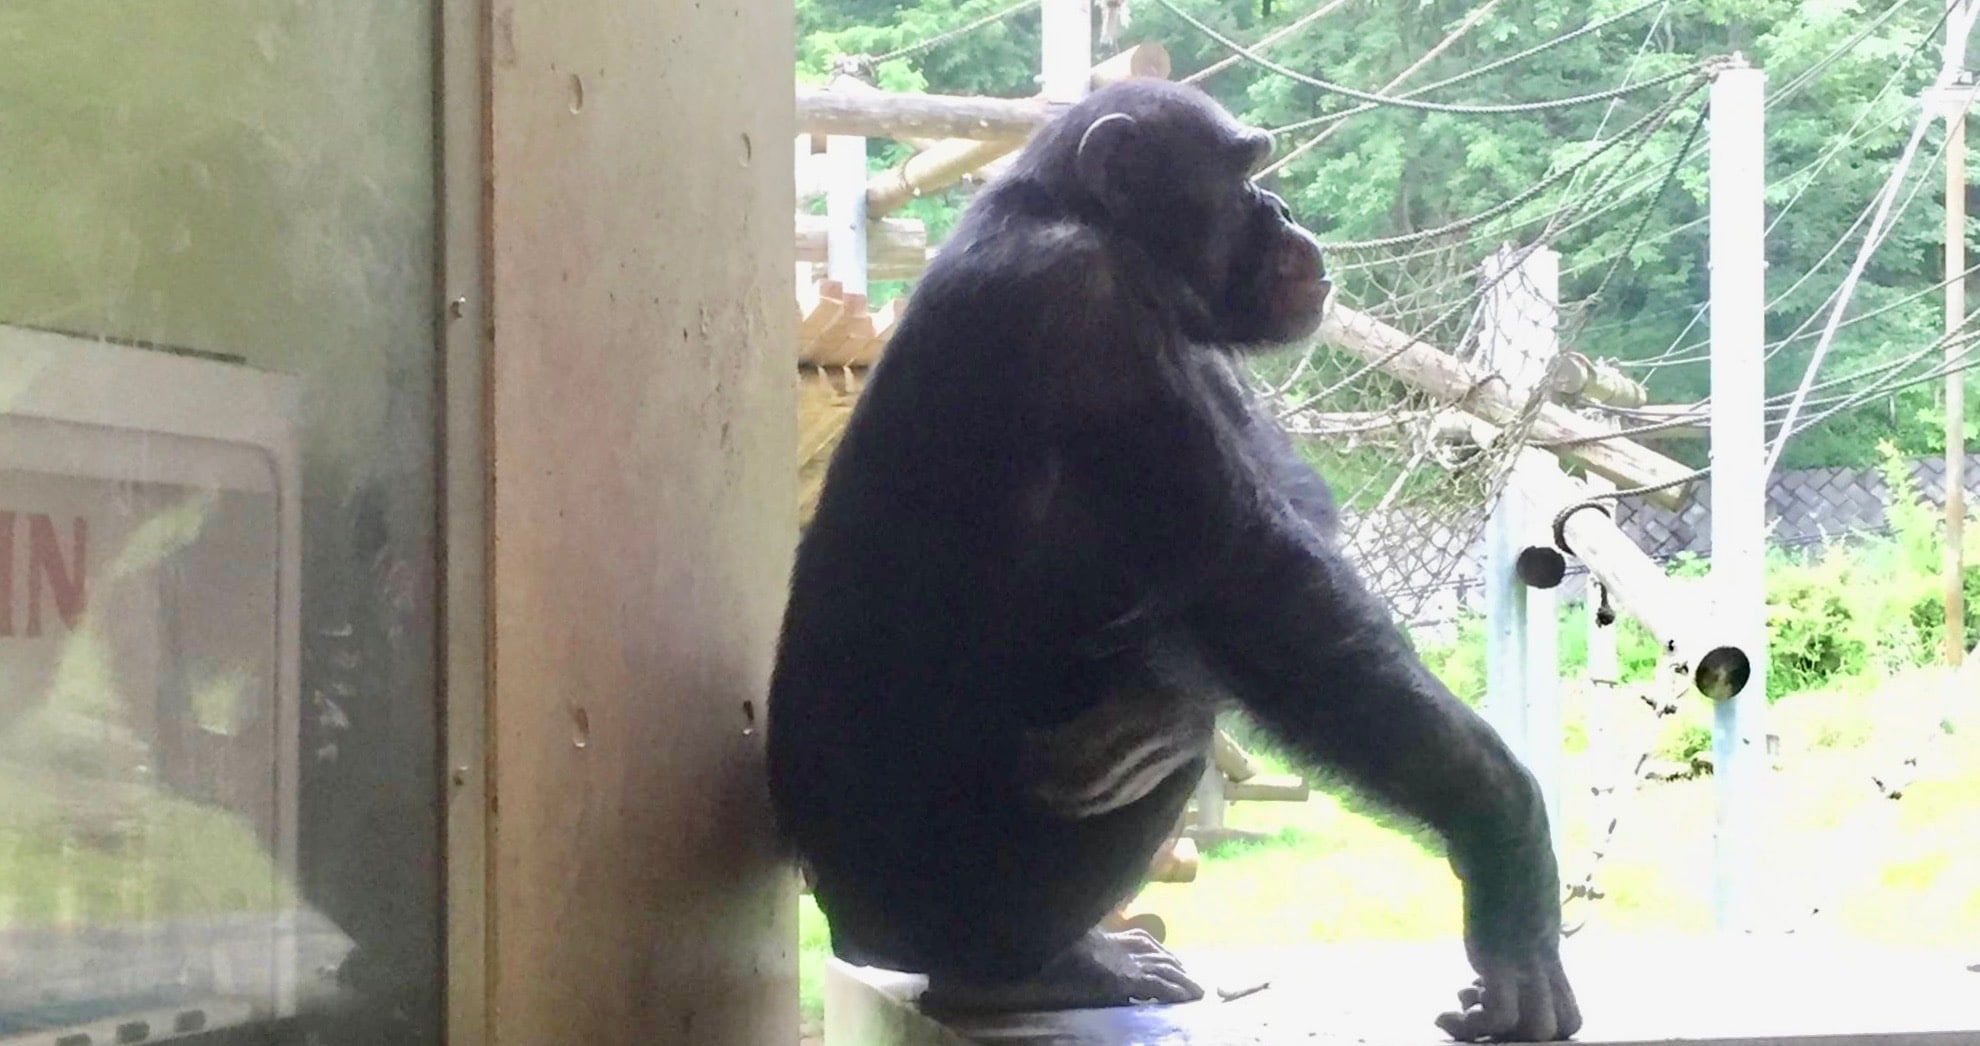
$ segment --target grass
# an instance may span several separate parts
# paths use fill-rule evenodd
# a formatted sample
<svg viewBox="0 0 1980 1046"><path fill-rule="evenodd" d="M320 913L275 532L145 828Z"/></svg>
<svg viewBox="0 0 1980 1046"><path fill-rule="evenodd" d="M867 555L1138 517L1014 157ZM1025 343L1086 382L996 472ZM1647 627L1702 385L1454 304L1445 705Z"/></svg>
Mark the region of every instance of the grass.
<svg viewBox="0 0 1980 1046"><path fill-rule="evenodd" d="M1772 777L1770 918L1775 926L1830 929L1864 942L1920 946L1972 946L1980 937L1980 819L1980 713L1944 673L1916 669L1869 682L1854 680L1774 705L1772 724L1782 736L1782 763ZM1389 826L1353 797L1318 794L1306 803L1234 803L1228 823L1270 835L1265 841L1226 845L1205 854L1196 882L1148 885L1130 909L1159 913L1175 948L1456 938L1460 927L1460 891L1442 856L1406 826ZM1588 909L1587 935L1701 933L1711 928L1714 780L1702 778L1644 785L1620 808L1621 825L1597 876L1607 896ZM1589 786L1616 764L1597 744L1563 758L1564 878L1584 870L1596 814ZM823 918L807 897L801 910L800 996L807 1021L819 1021L828 937ZM1939 733L1910 787L1897 802L1880 797L1869 774L1888 770L1935 731L1942 697L1949 696L1954 733ZM1627 711L1612 743L1631 757L1677 728L1654 719L1626 694L1618 695ZM1569 715L1582 727L1588 693L1569 692ZM1680 721L1706 722L1703 699L1693 696ZM1283 755L1262 744L1256 752L1269 764L1283 764Z"/></svg>

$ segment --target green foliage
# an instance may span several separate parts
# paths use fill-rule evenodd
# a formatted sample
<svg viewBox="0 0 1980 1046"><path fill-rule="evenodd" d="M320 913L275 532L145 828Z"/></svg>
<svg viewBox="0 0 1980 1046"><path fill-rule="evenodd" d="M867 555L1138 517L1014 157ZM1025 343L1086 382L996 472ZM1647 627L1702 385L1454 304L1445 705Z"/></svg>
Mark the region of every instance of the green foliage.
<svg viewBox="0 0 1980 1046"><path fill-rule="evenodd" d="M1710 725L1695 715L1689 718L1681 718L1670 721L1660 736L1655 752L1658 757L1675 763L1690 764L1700 756L1711 751L1713 744L1713 734Z"/></svg>
<svg viewBox="0 0 1980 1046"><path fill-rule="evenodd" d="M1643 13L1545 53L1427 95L1447 102L1488 103L1562 98L1640 80L1737 50L1768 73L1769 338L1797 337L1768 360L1771 391L1791 391L1809 361L1826 305L1863 235L1852 226L1880 188L1908 133L1917 95L1935 69L1937 4L1907 4L1838 56L1834 52L1890 9L1888 0L1713 0L1669 5ZM1568 340L1582 351L1627 360L1646 360L1676 347L1685 362L1644 372L1655 402L1681 402L1707 393L1703 324L1691 323L1706 294L1706 150L1697 147L1667 193L1649 198L1703 109L1701 93L1637 152L1624 145L1510 217L1482 228L1457 255L1340 254L1333 265L1344 300L1381 304L1405 289L1443 285L1428 303L1446 301L1471 280L1467 269L1499 242L1531 240L1556 207L1583 198L1614 169L1613 189L1635 193L1613 209L1553 238L1562 255L1563 300L1582 305ZM1670 97L1670 88L1652 88L1615 103L1492 116L1427 113L1386 107L1347 119L1326 142L1293 162L1274 179L1303 222L1327 239L1362 239L1426 229L1480 213L1578 158ZM1940 332L1937 154L1944 132L1933 129L1905 190L1921 188L1868 269L1821 374L1826 379L1889 361L1930 343ZM1474 0L1427 0L1406 4L1355 0L1271 47L1269 54L1288 67L1367 90L1385 85L1445 38L1476 6ZM915 43L1002 7L1005 0L800 0L798 70L803 80L820 80L841 54L878 54ZM889 89L1020 95L1035 90L1038 15L1028 11L906 59L880 64L877 79ZM1790 444L1783 467L1871 464L1880 439L1911 455L1940 448L1943 411L1929 382L1837 415ZM1398 86L1397 91L1454 76L1631 6L1632 0L1503 0L1470 31ZM1354 103L1241 62L1203 84L1249 123L1271 128L1343 110ZM1225 57L1224 49L1158 6L1138 5L1125 42L1156 41L1169 48L1178 77ZM1319 0L1259 4L1178 0L1191 15L1239 40L1255 40L1311 11ZM961 187L910 205L939 241L969 191ZM1358 458L1339 464L1380 493L1379 467ZM875 144L875 165L899 159L900 146ZM1372 392L1358 385L1359 402L1321 409L1366 409ZM1309 377L1319 389L1338 371L1319 365ZM1699 447L1678 445L1670 453L1699 461ZM1312 132L1292 132L1283 145L1304 141ZM880 286L881 300L905 286Z"/></svg>
<svg viewBox="0 0 1980 1046"><path fill-rule="evenodd" d="M1466 610L1456 624L1454 637L1446 643L1418 643L1418 651L1426 665L1461 700L1475 708L1483 698L1486 687L1486 665L1483 615ZM1660 653L1656 640L1632 618L1619 616L1615 623L1618 661L1624 683L1639 683L1651 679L1658 669ZM1562 678L1574 678L1585 674L1587 662L1587 632L1584 606L1578 603L1559 608L1557 647Z"/></svg>
<svg viewBox="0 0 1980 1046"><path fill-rule="evenodd" d="M1878 678L1937 661L1943 641L1943 515L1919 493L1897 444L1887 440L1879 448L1888 489L1890 534L1866 540L1836 541L1807 551L1771 551L1768 572L1769 663L1767 685L1768 699L1834 687L1851 679ZM1417 644L1420 657L1461 700L1476 706L1486 691L1484 623L1480 615L1466 614L1451 641ZM1653 679L1661 659L1657 642L1631 618L1617 620L1618 654L1625 684ZM1583 606L1562 607L1559 638L1562 677L1579 678L1587 665ZM1966 635L1980 633L1980 527L1968 525L1965 550ZM1672 724L1665 741L1666 754L1681 761L1709 746L1709 729L1701 722ZM1673 577L1697 578L1706 573L1707 561L1688 553L1675 557L1667 570Z"/></svg>
<svg viewBox="0 0 1980 1046"><path fill-rule="evenodd" d="M1920 495L1895 444L1886 440L1879 448L1889 495L1891 536L1853 545L1836 543L1806 555L1777 554L1770 566L1769 614L1771 641L1768 691L1770 699L1825 686L1844 678L1888 673L1933 662L1940 655L1944 632L1942 561L1944 538L1940 513ZM1972 557L1980 545L1969 536L1964 588L1968 593L1980 593L1980 564ZM1980 624L1980 610L1968 596L1964 624L1970 636Z"/></svg>

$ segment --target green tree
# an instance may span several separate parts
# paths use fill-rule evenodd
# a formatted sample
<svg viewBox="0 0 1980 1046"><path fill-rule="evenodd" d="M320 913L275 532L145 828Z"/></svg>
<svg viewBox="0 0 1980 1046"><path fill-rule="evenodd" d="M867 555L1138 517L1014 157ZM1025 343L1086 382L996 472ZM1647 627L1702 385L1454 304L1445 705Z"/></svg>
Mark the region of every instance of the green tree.
<svg viewBox="0 0 1980 1046"><path fill-rule="evenodd" d="M1848 0L1674 0L1535 56L1424 95L1431 101L1474 104L1536 101L1588 94L1738 51L1768 73L1769 338L1778 343L1769 359L1770 391L1790 393L1807 366L1827 305L1864 235L1856 223L1883 184L1910 131L1919 93L1937 68L1939 5ZM1464 303L1476 262L1502 242L1531 240L1566 206L1582 208L1548 236L1562 254L1563 296L1575 320L1570 340L1584 352L1636 362L1656 402L1687 402L1709 393L1702 318L1707 289L1706 150L1702 135L1660 196L1656 193L1706 106L1699 91L1647 140L1622 144L1518 210L1435 245L1336 254L1332 264L1344 295L1412 325ZM1324 143L1290 162L1274 179L1302 221L1328 241L1367 240L1432 229L1481 213L1523 192L1671 99L1678 84L1649 88L1619 100L1506 115L1443 114L1386 106L1347 118ZM1867 271L1819 377L1838 378L1918 352L1940 335L1941 128L1932 129L1903 193L1911 197ZM1352 0L1266 52L1276 62L1318 78L1370 91L1387 83L1453 32L1482 0L1428 0L1407 4ZM926 5L857 0L800 0L800 76L819 79L839 54L884 54L998 9L1005 0L934 0ZM1034 91L1038 14L1032 10L876 70L888 89L1019 95ZM1882 438L1906 453L1928 453L1941 445L1937 384L1924 382L1840 414L1791 443L1783 465L1870 464ZM1397 87L1397 92L1452 77L1637 5L1636 0L1501 0L1461 38ZM1203 86L1247 122L1273 129L1352 108L1356 101L1242 62L1209 78ZM1227 50L1153 0L1136 0L1128 40L1157 40L1170 50L1179 77L1218 61ZM1319 0L1269 4L1173 0L1177 7L1233 39L1255 40L1312 10ZM912 205L938 237L967 196L959 189ZM875 146L874 165L898 161L903 149ZM1461 318L1430 333L1448 344L1462 327ZM1862 382L1820 390L1815 407ZM1313 368L1309 381L1319 388L1339 369ZM1286 134L1285 149L1312 131Z"/></svg>

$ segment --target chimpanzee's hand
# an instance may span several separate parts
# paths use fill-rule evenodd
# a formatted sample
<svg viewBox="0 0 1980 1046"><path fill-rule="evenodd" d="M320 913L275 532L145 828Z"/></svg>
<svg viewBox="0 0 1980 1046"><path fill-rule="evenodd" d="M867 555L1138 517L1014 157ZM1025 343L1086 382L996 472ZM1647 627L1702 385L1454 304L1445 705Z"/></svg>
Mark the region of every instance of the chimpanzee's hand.
<svg viewBox="0 0 1980 1046"><path fill-rule="evenodd" d="M1581 1013L1559 957L1560 907L1557 870L1552 853L1543 848L1524 860L1499 856L1459 871L1465 888L1465 935L1468 958L1480 977L1457 994L1462 1010L1441 1014L1436 1022L1444 1032L1459 1041L1540 1042L1569 1039L1581 1028Z"/></svg>

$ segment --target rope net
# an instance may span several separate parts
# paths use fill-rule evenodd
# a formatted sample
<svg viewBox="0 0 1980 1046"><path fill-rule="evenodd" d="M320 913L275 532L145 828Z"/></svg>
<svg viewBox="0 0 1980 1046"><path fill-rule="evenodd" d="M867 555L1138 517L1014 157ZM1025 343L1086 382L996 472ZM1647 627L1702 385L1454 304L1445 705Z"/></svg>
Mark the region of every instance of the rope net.
<svg viewBox="0 0 1980 1046"><path fill-rule="evenodd" d="M1534 358L1534 345L1571 346L1598 308L1610 278L1643 233L1641 218L1697 150L1704 77L1680 85L1645 114L1527 188L1471 217L1378 238L1325 246L1339 301L1466 363L1496 393L1510 397L1515 415L1488 447L1480 447L1450 404L1405 383L1379 364L1317 341L1299 352L1254 361L1253 376L1310 461L1328 478L1341 505L1347 550L1368 584L1388 602L1399 620L1422 627L1449 623L1483 595L1483 528L1546 395L1544 379L1553 357ZM1556 263L1538 283L1528 263L1539 251L1611 222L1632 229L1624 248L1580 285L1591 288L1572 301L1558 302ZM1643 158L1645 144L1661 132L1682 145L1653 163Z"/></svg>

